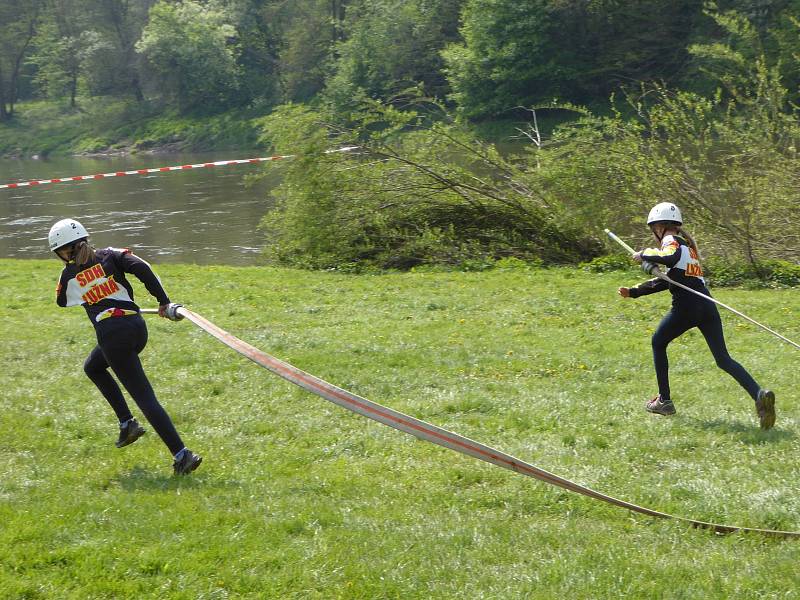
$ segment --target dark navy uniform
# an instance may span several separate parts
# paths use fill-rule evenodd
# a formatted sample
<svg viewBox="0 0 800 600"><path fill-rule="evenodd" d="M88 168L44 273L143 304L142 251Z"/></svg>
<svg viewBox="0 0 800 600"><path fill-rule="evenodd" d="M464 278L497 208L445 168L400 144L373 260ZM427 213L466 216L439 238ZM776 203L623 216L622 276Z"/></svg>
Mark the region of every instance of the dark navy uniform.
<svg viewBox="0 0 800 600"><path fill-rule="evenodd" d="M95 252L95 258L85 265L78 266L73 262L68 263L62 271L57 289L57 305L64 307L82 305L95 326L101 321L111 316L116 308L138 314L140 308L134 303L133 290L126 277L127 272L134 275L143 283L148 291L158 300L159 304L169 304L169 299L159 280L148 263L125 249L106 248Z"/></svg>
<svg viewBox="0 0 800 600"><path fill-rule="evenodd" d="M117 383L108 371L109 366L174 456L183 449L184 445L170 418L158 401L137 355L145 348L148 336L146 325L134 300L133 290L126 276L131 274L138 278L161 305L170 303L169 297L149 264L126 249L105 248L96 251L94 256L87 264L77 265L72 261L63 268L57 288L56 301L60 307L83 306L95 329L98 343L84 363L84 371L95 384L109 403L122 424L133 417Z"/></svg>
<svg viewBox="0 0 800 600"><path fill-rule="evenodd" d="M718 366L730 374L756 401L760 387L748 372L729 355L725 343L720 316L716 304L657 277L630 289L630 297L635 298L669 289L672 295L672 308L662 321L652 338L653 355L661 400L671 400L668 373L667 345L673 340L691 328L698 327L706 340ZM703 277L703 272L696 251L680 236L667 235L663 238L661 248L650 248L643 251L641 255L643 260L665 266L669 278L701 293L710 296Z"/></svg>

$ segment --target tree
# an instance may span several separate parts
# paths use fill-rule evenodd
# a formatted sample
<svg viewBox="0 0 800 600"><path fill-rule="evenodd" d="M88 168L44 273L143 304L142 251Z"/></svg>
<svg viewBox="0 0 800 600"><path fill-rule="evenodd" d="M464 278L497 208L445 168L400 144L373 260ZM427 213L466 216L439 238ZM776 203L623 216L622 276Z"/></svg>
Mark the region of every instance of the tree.
<svg viewBox="0 0 800 600"><path fill-rule="evenodd" d="M152 0L100 0L94 3L95 14L110 42L107 53L96 57L91 73L96 74L90 87L99 92L118 94L132 94L137 101L144 101L144 96L135 45L147 21L148 11L152 3Z"/></svg>
<svg viewBox="0 0 800 600"><path fill-rule="evenodd" d="M449 43L458 38L457 22L462 0L387 0L369 1L361 0L350 7L345 25L346 39L338 45L335 72L328 80L326 95L337 104L347 103L351 98L361 95L374 98L388 99L407 88L419 87L423 93L432 96L444 96L448 90L443 74L443 61L439 52Z"/></svg>
<svg viewBox="0 0 800 600"><path fill-rule="evenodd" d="M343 35L343 20L347 3L343 0L297 0L293 2L271 2L263 9L268 19L275 23L278 46L279 73L284 101L309 101L323 88L333 60L335 44Z"/></svg>
<svg viewBox="0 0 800 600"><path fill-rule="evenodd" d="M135 47L158 76L166 95L177 102L181 112L200 109L219 110L236 103L236 95L240 86L240 76L235 50L236 31L227 13L221 8L206 6L192 0L175 3L160 1L151 8L149 21Z"/></svg>
<svg viewBox="0 0 800 600"><path fill-rule="evenodd" d="M18 99L19 81L21 70L35 34L44 0L8 0L0 4L0 121L6 121L14 115L14 105Z"/></svg>
<svg viewBox="0 0 800 600"><path fill-rule="evenodd" d="M701 13L698 0L635 0L628 2L601 0L590 2L574 0L467 0L462 16L463 43L451 44L444 53L448 78L453 89L452 97L466 116L475 118L497 115L517 106L530 106L554 100L584 103L606 97L622 84L645 79L671 79L679 72L686 58L685 46Z"/></svg>
<svg viewBox="0 0 800 600"><path fill-rule="evenodd" d="M271 106L281 101L279 50L280 46L280 22L273 18L273 7L271 3L260 0L227 0L226 5L226 12L236 30L235 55L240 74L238 92L236 103L242 105L254 103L266 106Z"/></svg>
<svg viewBox="0 0 800 600"><path fill-rule="evenodd" d="M70 18L71 9L67 2L56 2L52 4L62 11L52 11L39 27L34 42L35 48L29 60L37 67L34 81L48 98L59 98L68 95L70 107L75 108L79 85L86 64L92 56L110 49L110 43L96 30L89 29L81 30L78 20Z"/></svg>

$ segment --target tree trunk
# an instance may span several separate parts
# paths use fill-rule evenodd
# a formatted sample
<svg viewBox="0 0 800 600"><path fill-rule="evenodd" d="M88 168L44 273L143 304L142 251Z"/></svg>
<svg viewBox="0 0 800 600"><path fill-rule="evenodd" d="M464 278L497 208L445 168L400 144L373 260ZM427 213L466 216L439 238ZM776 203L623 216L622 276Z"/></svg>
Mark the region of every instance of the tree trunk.
<svg viewBox="0 0 800 600"><path fill-rule="evenodd" d="M6 108L5 93L2 68L0 64L0 122L7 121L9 117Z"/></svg>
<svg viewBox="0 0 800 600"><path fill-rule="evenodd" d="M76 105L77 83L77 73L73 73L71 78L70 85L70 107L75 109Z"/></svg>
<svg viewBox="0 0 800 600"><path fill-rule="evenodd" d="M143 102L145 99L140 83L138 75L134 74L131 81L131 85L134 95L137 102Z"/></svg>
<svg viewBox="0 0 800 600"><path fill-rule="evenodd" d="M332 30L332 38L334 42L340 41L344 39L343 30L343 24L345 13L345 8L344 4L345 0L331 0L330 8L331 12Z"/></svg>
<svg viewBox="0 0 800 600"><path fill-rule="evenodd" d="M35 34L35 28L38 17L38 4L37 9L31 18L28 27L27 35L23 45L15 58L14 64L10 79L10 88L8 93L9 115L13 114L14 106L18 99L19 89L19 78L23 63L23 60L28 49Z"/></svg>
<svg viewBox="0 0 800 600"><path fill-rule="evenodd" d="M6 107L5 95L4 90L2 79L0 79L0 122L8 121L11 116Z"/></svg>
<svg viewBox="0 0 800 600"><path fill-rule="evenodd" d="M332 35L332 41L335 42L338 40L338 28L337 13L338 15L337 6L337 0L331 0L331 13Z"/></svg>

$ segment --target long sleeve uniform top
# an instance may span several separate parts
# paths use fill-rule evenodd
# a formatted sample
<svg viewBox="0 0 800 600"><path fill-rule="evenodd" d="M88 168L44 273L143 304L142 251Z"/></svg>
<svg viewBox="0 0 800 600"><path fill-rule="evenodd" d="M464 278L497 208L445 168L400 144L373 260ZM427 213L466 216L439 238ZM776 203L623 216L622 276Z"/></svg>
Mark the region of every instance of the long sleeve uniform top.
<svg viewBox="0 0 800 600"><path fill-rule="evenodd" d="M78 266L73 260L65 266L60 276L56 290L56 302L60 307L83 306L90 320L95 326L107 316L138 313L140 308L134 301L134 292L125 274L132 274L142 282L149 293L155 297L160 304L169 304L170 300L159 279L152 270L150 264L133 254L127 249L119 249L109 247L95 252L95 256L86 264Z"/></svg>
<svg viewBox="0 0 800 600"><path fill-rule="evenodd" d="M699 259L694 249L682 238L677 236L668 235L663 238L661 248L648 248L642 251L642 260L667 267L667 275L671 279L706 295L710 295L706 285ZM700 298L689 292L658 278L655 278L644 282L630 289L630 297L635 298L669 289L673 298L673 304L700 301Z"/></svg>

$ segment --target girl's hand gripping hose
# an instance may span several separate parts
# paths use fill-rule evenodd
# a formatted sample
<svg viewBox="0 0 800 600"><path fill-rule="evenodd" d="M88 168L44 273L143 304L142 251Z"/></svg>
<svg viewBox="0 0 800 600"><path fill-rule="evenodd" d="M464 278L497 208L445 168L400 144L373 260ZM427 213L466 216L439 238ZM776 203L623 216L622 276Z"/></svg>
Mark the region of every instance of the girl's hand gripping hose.
<svg viewBox="0 0 800 600"><path fill-rule="evenodd" d="M658 265L641 259L641 254L636 252L633 248L612 232L607 228L603 230L610 238L618 243L630 253L634 259L641 263L641 266L644 272L648 274L655 275L660 272Z"/></svg>
<svg viewBox="0 0 800 600"><path fill-rule="evenodd" d="M177 303L168 303L170 304L160 305L158 311L159 316L169 319L173 321L178 321L184 319L183 315L178 313L178 309L183 307L182 305Z"/></svg>

